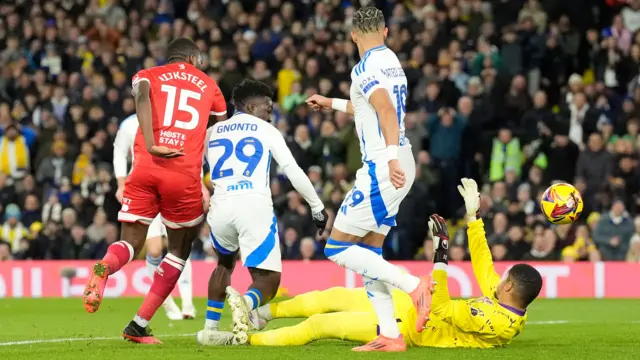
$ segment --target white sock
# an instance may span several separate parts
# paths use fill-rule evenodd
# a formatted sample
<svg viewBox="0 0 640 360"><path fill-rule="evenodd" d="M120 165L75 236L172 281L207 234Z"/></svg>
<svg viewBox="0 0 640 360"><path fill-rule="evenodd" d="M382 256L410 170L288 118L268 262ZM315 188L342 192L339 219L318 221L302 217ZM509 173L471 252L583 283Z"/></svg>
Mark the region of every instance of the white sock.
<svg viewBox="0 0 640 360"><path fill-rule="evenodd" d="M345 248L341 252L328 255L328 259L343 267L351 270L363 276L382 281L390 285L398 288L409 294L416 289L420 282L419 278L403 272L397 267L388 262L371 250L370 250L354 244ZM327 253L326 247L324 252Z"/></svg>
<svg viewBox="0 0 640 360"><path fill-rule="evenodd" d="M182 301L182 306L183 310L186 308L193 309L192 271L191 261L189 257L185 263L183 271L178 281L178 287Z"/></svg>
<svg viewBox="0 0 640 360"><path fill-rule="evenodd" d="M380 335L394 339L400 337L400 331L394 313L394 306L390 289L388 288L386 284L378 280L371 280L370 278L364 277L364 286L367 292L367 296L371 302L378 319L378 323L380 331Z"/></svg>
<svg viewBox="0 0 640 360"><path fill-rule="evenodd" d="M271 321L273 319L272 314L270 310L270 305L265 305L260 307L255 311L257 311L260 318L262 318L267 321Z"/></svg>
<svg viewBox="0 0 640 360"><path fill-rule="evenodd" d="M145 328L148 326L149 322L149 320L146 320L137 315L133 318L133 320L134 322L141 327Z"/></svg>
<svg viewBox="0 0 640 360"><path fill-rule="evenodd" d="M254 306L256 306L256 304L254 304L254 300L249 296L248 295L244 295L244 299L249 309L254 309Z"/></svg>
<svg viewBox="0 0 640 360"><path fill-rule="evenodd" d="M148 272L149 277L153 282L154 274L156 269L163 260L163 256L155 257L151 256L147 254L146 259L145 257L146 268ZM163 304L167 312L168 311L176 311L180 312L181 311L170 294L165 300Z"/></svg>
<svg viewBox="0 0 640 360"><path fill-rule="evenodd" d="M210 330L216 330L216 332L219 328L219 320L214 320L206 319L205 324L205 329Z"/></svg>
<svg viewBox="0 0 640 360"><path fill-rule="evenodd" d="M154 274L157 267L161 262L163 258L162 256L156 257L151 256L147 254L145 259L146 267L149 276L153 281Z"/></svg>

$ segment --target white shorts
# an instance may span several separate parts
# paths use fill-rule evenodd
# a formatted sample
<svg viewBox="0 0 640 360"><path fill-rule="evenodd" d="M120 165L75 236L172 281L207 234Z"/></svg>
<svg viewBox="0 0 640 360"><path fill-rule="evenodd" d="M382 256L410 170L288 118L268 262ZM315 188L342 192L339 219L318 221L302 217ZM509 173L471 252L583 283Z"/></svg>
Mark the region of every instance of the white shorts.
<svg viewBox="0 0 640 360"><path fill-rule="evenodd" d="M158 214L152 221L149 226L148 229L147 235L147 239L157 237L167 236L166 227L163 223L162 220L161 214Z"/></svg>
<svg viewBox="0 0 640 360"><path fill-rule="evenodd" d="M352 235L362 237L372 231L386 236L392 227L396 225L395 218L398 212L400 204L406 196L414 183L416 172L416 166L410 144L399 148L399 161L406 178L406 183L402 188L396 189L390 181L388 163L375 163L371 161L366 161L361 169L357 171L354 186L346 195L335 220L334 227L341 232Z"/></svg>
<svg viewBox="0 0 640 360"><path fill-rule="evenodd" d="M211 232L210 236L215 249L222 254L230 254L240 250L241 259L245 267L263 269L278 272L282 272L282 264L277 225L271 201L263 196L259 195L245 195L220 198L212 197L210 208L207 219Z"/></svg>

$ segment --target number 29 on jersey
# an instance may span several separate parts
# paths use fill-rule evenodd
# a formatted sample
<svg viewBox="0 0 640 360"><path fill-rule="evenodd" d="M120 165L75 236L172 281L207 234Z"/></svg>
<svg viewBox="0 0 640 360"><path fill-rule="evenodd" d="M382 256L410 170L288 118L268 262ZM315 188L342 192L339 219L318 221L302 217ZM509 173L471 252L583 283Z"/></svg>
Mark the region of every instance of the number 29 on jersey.
<svg viewBox="0 0 640 360"><path fill-rule="evenodd" d="M211 170L211 180L237 175L239 171L241 175L245 177L251 177L263 156L264 150L263 144L256 137L246 137L241 139L234 145L232 141L228 139L217 139L209 142L209 148L222 147L224 151ZM229 167L225 167L225 164L233 155L243 166ZM253 155L245 155L251 151L248 147L253 147ZM237 164L237 162L232 163Z"/></svg>

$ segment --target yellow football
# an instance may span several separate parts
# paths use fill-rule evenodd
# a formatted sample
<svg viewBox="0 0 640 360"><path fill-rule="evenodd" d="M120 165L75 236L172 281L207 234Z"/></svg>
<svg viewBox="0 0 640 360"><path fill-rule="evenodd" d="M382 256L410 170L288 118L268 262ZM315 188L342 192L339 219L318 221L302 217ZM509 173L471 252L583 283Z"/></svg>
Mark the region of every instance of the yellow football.
<svg viewBox="0 0 640 360"><path fill-rule="evenodd" d="M557 224L569 224L575 221L580 215L583 209L583 201L580 192L572 185L565 183L559 183L550 186L544 193L540 201L540 205L542 210L550 222Z"/></svg>

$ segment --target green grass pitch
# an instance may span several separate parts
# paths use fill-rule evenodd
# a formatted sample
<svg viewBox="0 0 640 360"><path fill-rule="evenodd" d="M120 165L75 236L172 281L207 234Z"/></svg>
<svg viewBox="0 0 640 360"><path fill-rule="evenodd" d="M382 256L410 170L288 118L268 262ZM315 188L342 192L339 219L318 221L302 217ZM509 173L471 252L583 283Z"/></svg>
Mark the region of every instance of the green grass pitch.
<svg viewBox="0 0 640 360"><path fill-rule="evenodd" d="M196 344L194 333L203 327L205 301L199 298L195 303L201 311L195 321L168 322L161 310L151 325L156 335L165 342L161 345L153 346L128 343L118 337L141 303L141 299L107 299L97 314L86 314L79 299L0 299L0 359L99 359L103 360L138 359L173 359L180 360L209 358L222 359L320 359L325 360L344 359L348 356L350 360L387 358L406 359L454 359L458 360L491 359L517 359L521 360L538 359L553 360L582 359L640 359L640 300L537 300L529 310L529 323L522 334L506 348L485 350L411 348L404 354L358 354L350 352L351 343L329 340L301 347L262 348L258 347L202 347ZM286 319L272 322L269 326L278 327L294 323L298 320ZM229 329L229 312L223 314L223 328Z"/></svg>

